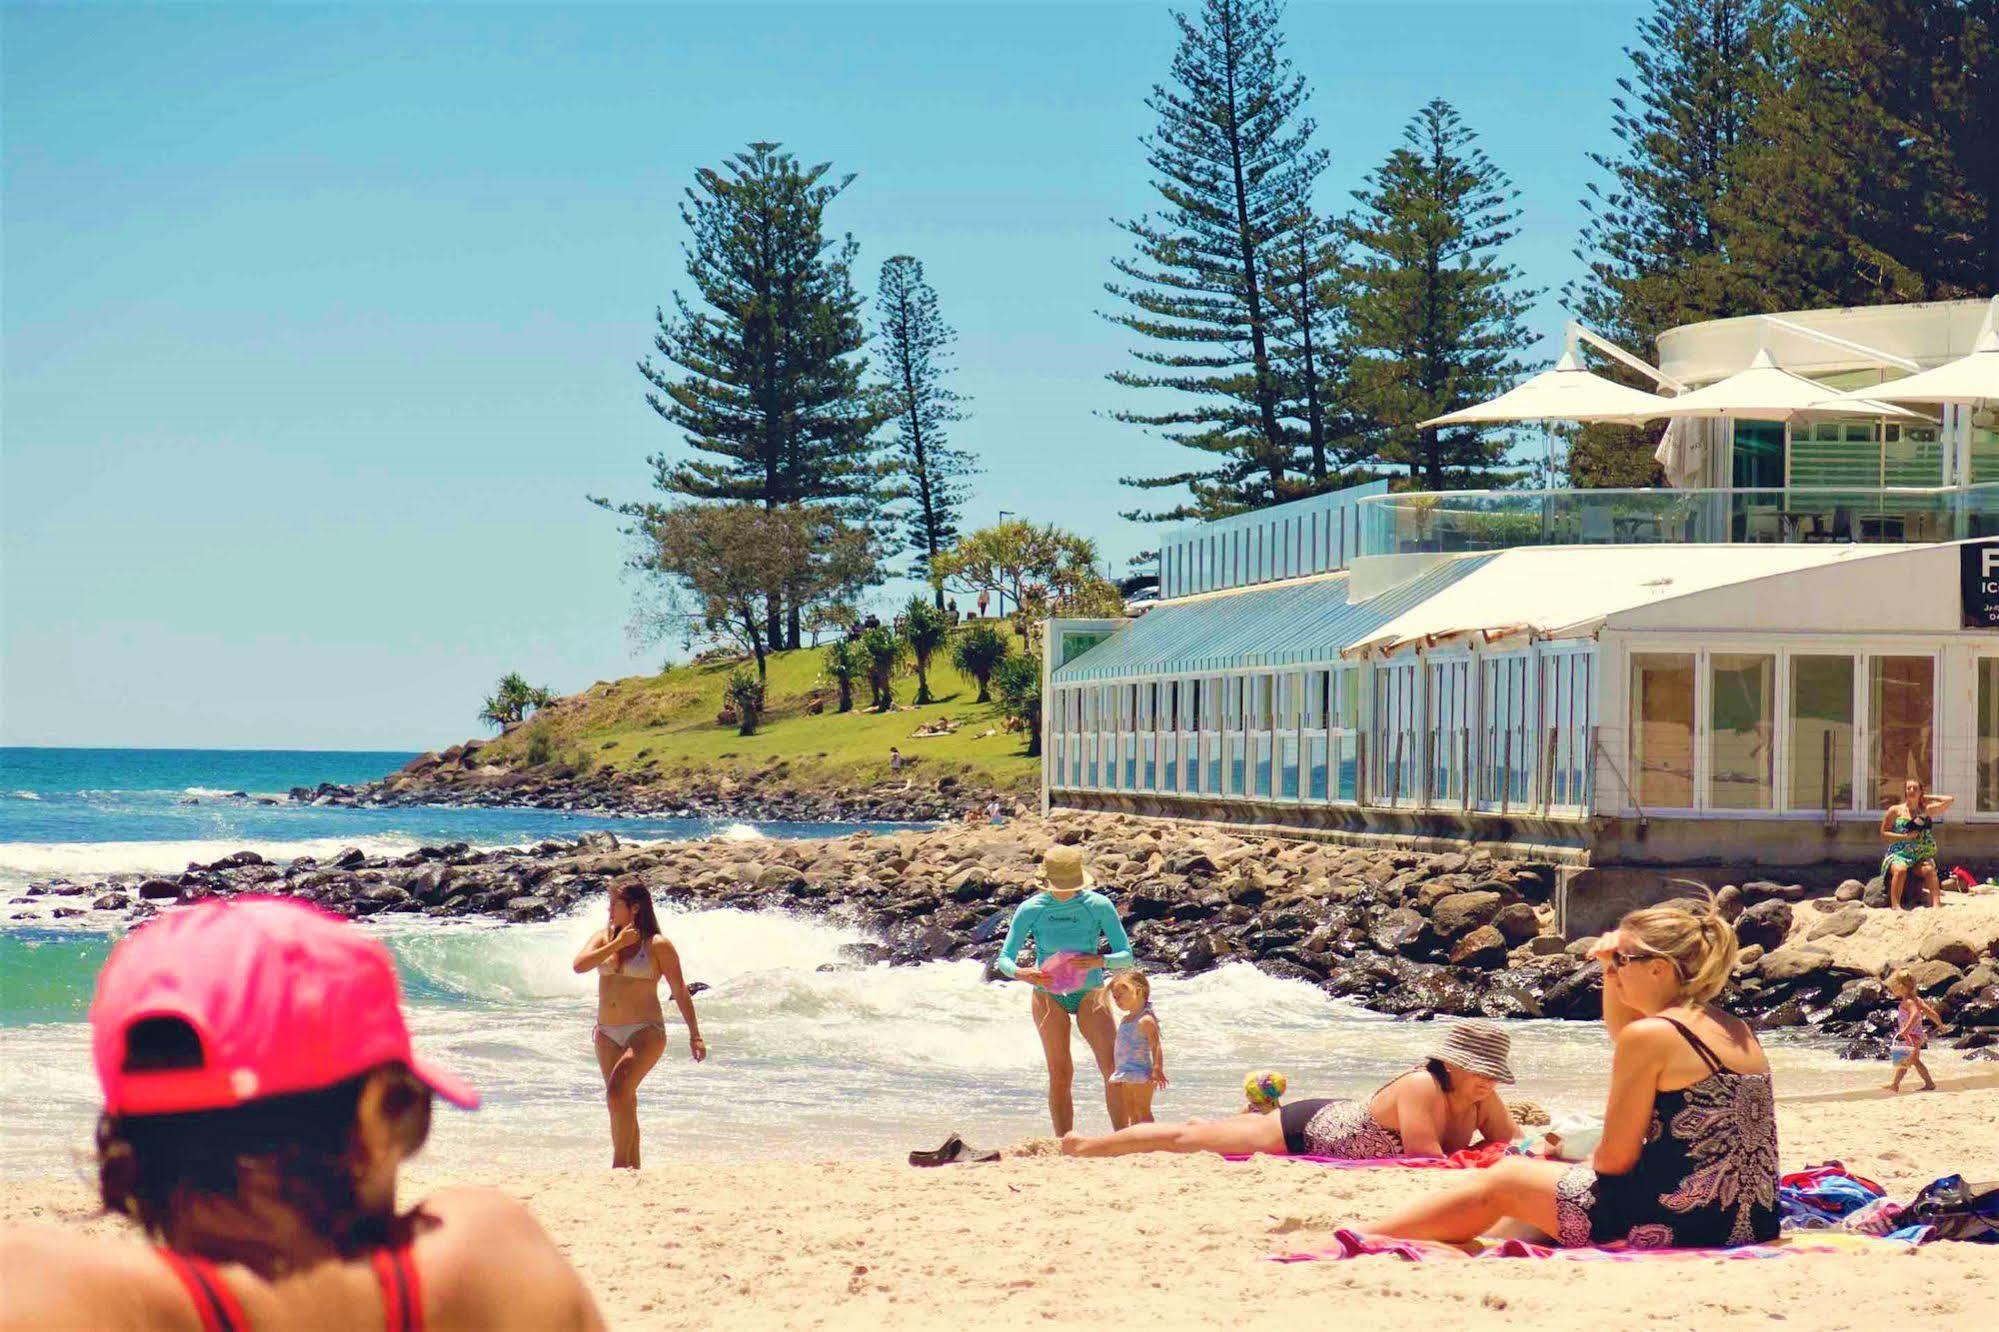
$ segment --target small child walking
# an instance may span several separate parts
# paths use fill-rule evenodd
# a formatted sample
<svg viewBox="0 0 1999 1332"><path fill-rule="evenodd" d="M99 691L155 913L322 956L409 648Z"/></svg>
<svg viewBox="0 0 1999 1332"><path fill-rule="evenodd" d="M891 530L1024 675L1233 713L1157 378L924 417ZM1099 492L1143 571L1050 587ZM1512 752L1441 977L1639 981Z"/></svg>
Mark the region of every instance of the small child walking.
<svg viewBox="0 0 1999 1332"><path fill-rule="evenodd" d="M1943 1025L1940 1016L1930 1004L1918 995L1912 974L1906 969L1898 969L1889 979L1888 988L1898 999L1897 1020L1891 1047L1891 1057L1894 1062L1894 1076L1886 1089L1899 1093L1903 1079L1912 1067L1922 1079L1924 1091L1935 1090L1935 1083L1920 1056L1927 1043L1926 1024Z"/></svg>
<svg viewBox="0 0 1999 1332"><path fill-rule="evenodd" d="M1115 1035L1114 1068L1110 1082L1122 1113L1119 1127L1153 1122L1151 1106L1155 1090L1166 1085L1160 1027L1151 1006L1149 979L1136 969L1119 970L1108 983L1109 997L1123 1014Z"/></svg>

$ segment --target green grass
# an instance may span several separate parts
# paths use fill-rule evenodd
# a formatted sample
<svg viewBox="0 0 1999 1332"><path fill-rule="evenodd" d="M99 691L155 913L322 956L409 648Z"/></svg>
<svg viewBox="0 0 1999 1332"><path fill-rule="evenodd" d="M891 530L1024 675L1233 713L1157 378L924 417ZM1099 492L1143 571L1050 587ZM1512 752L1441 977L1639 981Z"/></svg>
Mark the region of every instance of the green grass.
<svg viewBox="0 0 1999 1332"><path fill-rule="evenodd" d="M997 705L976 703L977 685L948 664L948 647L933 661L929 682L936 701L917 709L905 706L916 696L916 677L908 671L896 678L897 710L886 714L868 713L865 681L855 682L855 710L835 714L836 690L822 679L822 648L775 654L768 659L767 711L756 735L745 737L716 721L732 664L673 667L658 675L600 682L526 722L480 751L479 761L523 768L530 746L541 736L553 761L579 768L650 772L664 778L694 771L758 777L798 788L861 784L889 778L888 751L892 745L921 762L912 775L926 782L950 772L981 785L1024 791L1038 781L1038 760L1026 758L1024 736L1003 730ZM957 732L941 737L913 738L916 728L946 715L960 723ZM808 695L817 687L825 696L825 711L817 717L806 712Z"/></svg>

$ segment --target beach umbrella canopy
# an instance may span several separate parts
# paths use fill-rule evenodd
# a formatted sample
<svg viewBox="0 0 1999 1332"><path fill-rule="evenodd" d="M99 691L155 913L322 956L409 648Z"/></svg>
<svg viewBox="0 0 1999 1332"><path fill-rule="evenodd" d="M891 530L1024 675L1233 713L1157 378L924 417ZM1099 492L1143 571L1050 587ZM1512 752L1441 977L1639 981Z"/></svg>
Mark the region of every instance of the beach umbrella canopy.
<svg viewBox="0 0 1999 1332"><path fill-rule="evenodd" d="M1777 366L1767 348L1759 350L1750 367L1710 385L1667 400L1661 414L1670 418L1715 418L1786 421L1803 416L1868 416L1924 420L1919 414L1869 398L1853 398Z"/></svg>
<svg viewBox="0 0 1999 1332"><path fill-rule="evenodd" d="M1572 348L1553 368L1536 375L1494 399L1420 422L1421 427L1467 424L1485 424L1553 420L1637 422L1662 415L1672 400L1616 383L1585 370Z"/></svg>
<svg viewBox="0 0 1999 1332"><path fill-rule="evenodd" d="M1987 328L1970 354L1931 369L1880 385L1852 391L1840 396L1847 399L1863 396L1882 401L1967 404L1999 403L1999 329Z"/></svg>

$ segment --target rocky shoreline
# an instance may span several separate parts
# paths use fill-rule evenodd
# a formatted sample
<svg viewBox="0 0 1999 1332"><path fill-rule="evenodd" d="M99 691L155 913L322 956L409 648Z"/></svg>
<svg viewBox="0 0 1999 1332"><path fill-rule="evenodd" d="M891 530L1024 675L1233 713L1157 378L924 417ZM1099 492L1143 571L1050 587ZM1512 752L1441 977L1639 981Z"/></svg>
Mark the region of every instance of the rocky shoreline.
<svg viewBox="0 0 1999 1332"><path fill-rule="evenodd" d="M1011 807L1018 795L963 782L957 775L924 776L914 761L910 775L859 787L828 789L793 784L788 764L779 761L748 774L662 774L646 769L602 768L581 772L560 765L521 769L481 762L482 743L476 740L420 756L397 772L371 783L290 788L292 802L324 806L371 807L441 805L577 810L616 815L796 822L935 822L959 818L969 809L982 808L997 794Z"/></svg>
<svg viewBox="0 0 1999 1332"><path fill-rule="evenodd" d="M993 956L1011 910L1033 889L1040 857L1054 842L1082 845L1099 886L1117 901L1143 966L1188 975L1232 960L1315 985L1378 1012L1412 1018L1475 1016L1593 1020L1600 1015L1601 978L1585 939L1565 940L1553 932L1555 867L1473 852L1436 854L1368 849L1107 815L1065 813L1052 818L801 840L727 839L633 845L606 831L522 848L474 849L461 842L380 858L353 848L333 857L273 863L248 850L172 875L36 881L12 901L14 919L104 913L140 919L168 906L250 891L294 895L350 916L402 913L529 922L566 914L618 876L640 875L661 902L809 913L867 927L881 941L852 948L855 965ZM1905 964L1956 1031L1954 1046L1977 1051L1999 1045L1999 902L1985 900L1940 912L1886 912L1876 883L1850 881L1828 896L1794 885L1754 879L1719 893L1744 949L1728 1005L1766 1028L1805 1028L1842 1039L1849 1056L1881 1058L1894 1012L1880 973Z"/></svg>

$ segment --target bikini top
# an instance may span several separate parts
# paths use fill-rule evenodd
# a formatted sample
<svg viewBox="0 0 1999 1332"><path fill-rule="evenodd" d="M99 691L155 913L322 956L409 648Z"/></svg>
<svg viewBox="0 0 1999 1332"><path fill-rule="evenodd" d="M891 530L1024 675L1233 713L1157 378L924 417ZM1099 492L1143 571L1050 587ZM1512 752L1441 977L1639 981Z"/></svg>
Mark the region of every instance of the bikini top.
<svg viewBox="0 0 1999 1332"><path fill-rule="evenodd" d="M250 1332L250 1324L235 1296L211 1262L162 1247L156 1250L178 1279L193 1303L203 1332ZM425 1325L418 1269L408 1244L394 1248L374 1250L369 1256L383 1302L386 1332L424 1332Z"/></svg>
<svg viewBox="0 0 1999 1332"><path fill-rule="evenodd" d="M620 975L631 978L654 981L659 975L650 950L650 940L644 940L632 957L622 958L615 954L601 962L598 969L603 975Z"/></svg>

